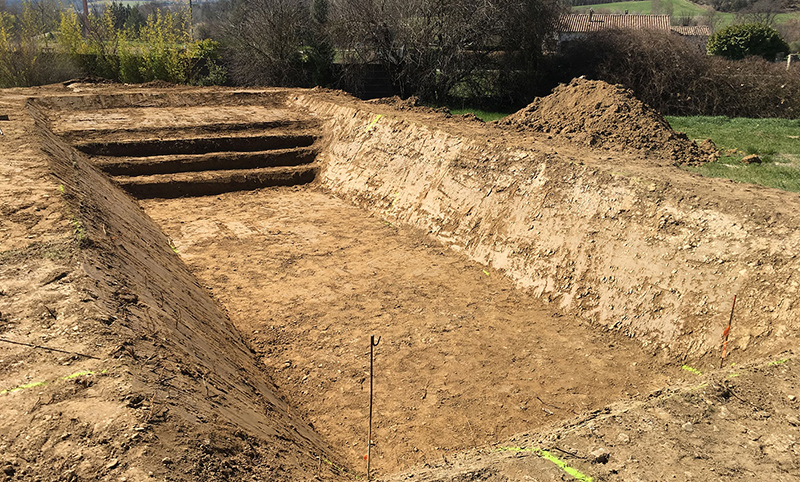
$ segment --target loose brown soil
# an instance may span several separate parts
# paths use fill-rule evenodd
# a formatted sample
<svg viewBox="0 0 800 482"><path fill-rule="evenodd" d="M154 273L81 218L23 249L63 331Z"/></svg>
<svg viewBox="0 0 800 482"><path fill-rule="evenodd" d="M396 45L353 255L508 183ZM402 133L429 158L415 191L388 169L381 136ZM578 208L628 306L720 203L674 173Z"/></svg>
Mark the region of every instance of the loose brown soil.
<svg viewBox="0 0 800 482"><path fill-rule="evenodd" d="M498 441L551 420L602 407L611 401L651 392L677 373L675 367L666 366L627 337L594 331L517 290L510 281L433 243L422 234L392 226L324 193L306 190L276 189L170 201L148 201L143 206L171 238L182 258L225 306L237 327L249 336L282 393L288 394L290 404L306 413L315 428L357 468L364 453L367 407L369 334L382 336L376 359L376 469L385 475L421 462L440 460L454 451Z"/></svg>
<svg viewBox="0 0 800 482"><path fill-rule="evenodd" d="M679 163L695 164L709 161L716 151L701 149L683 134L675 132L663 116L636 98L630 90L600 81L593 81L580 78L556 88L551 95L537 99L525 108L497 122L501 126L544 133L570 140L589 147L602 148L619 151L636 151L668 157Z"/></svg>
<svg viewBox="0 0 800 482"><path fill-rule="evenodd" d="M132 147L148 140L229 139L280 128L315 138L325 167L325 122L285 100L309 95L338 109L365 105L339 93L321 91L154 88L77 83L2 92L0 114L7 113L0 151L0 338L65 350L70 354L0 342L0 481L147 480L363 480L366 439L369 335L382 336L376 354L373 469L385 480L570 480L570 476L532 450L545 449L597 480L798 480L797 365L794 352L780 352L797 330L758 312L757 322L736 319L735 331L758 322L762 336L734 335L734 354L720 371L717 358L679 360L666 348L602 328L516 285L505 271L488 268L434 240L433 233L390 222L382 215L402 206L377 195L379 176L365 178L360 208L316 184L188 198L136 201L68 143ZM395 159L412 151L443 154L443 131L486 146L493 156L501 150L528 149L539 154L516 161L556 164L564 175L545 181L570 186L574 166L590 165L580 173L606 185L626 176L633 182L675 183L646 191L677 216L700 202L743 222L746 235L769 241L769 254L742 245L760 282L783 294L781 312L794 309L792 278L768 273L793 263L774 239L783 232L791 249L797 199L767 189L757 192L685 175L670 165L693 154L642 107L615 90L616 120L615 134L583 121L584 134L564 126L548 139L534 121L510 130L454 118L395 101L372 104L351 129L367 139L375 112L403 117L391 129L415 128L403 145L384 146L355 136L356 150ZM477 172L465 160L451 183L464 186L520 166L476 156ZM567 119L593 115L582 102L593 92L606 103L607 87L574 83L571 108L545 99ZM539 208L556 233L560 205L546 194ZM141 164L173 163L197 153L169 154L157 150ZM613 243L627 228L606 224L596 243ZM639 120L655 141L617 134ZM584 135L600 140L590 147L622 149L611 154L569 141ZM615 199L603 199L612 218L624 212ZM238 156L211 153L216 165ZM699 324L674 327L688 337ZM668 290L673 279L653 277ZM775 218L760 219L773 203ZM703 281L710 290L718 280L709 275ZM670 218L659 230L679 228ZM762 300L742 300L749 309Z"/></svg>

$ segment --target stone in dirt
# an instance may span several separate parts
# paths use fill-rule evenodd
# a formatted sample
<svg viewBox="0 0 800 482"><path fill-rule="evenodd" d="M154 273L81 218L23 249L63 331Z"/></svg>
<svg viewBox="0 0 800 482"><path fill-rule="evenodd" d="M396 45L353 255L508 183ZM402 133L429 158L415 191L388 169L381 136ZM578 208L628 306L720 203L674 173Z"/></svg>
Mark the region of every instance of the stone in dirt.
<svg viewBox="0 0 800 482"><path fill-rule="evenodd" d="M536 99L525 108L499 121L499 125L514 128L518 130L540 132L593 147L619 151L655 154L668 158L679 164L699 164L710 161L717 151L713 143L700 146L687 138L685 134L674 131L662 115L636 98L631 90L604 82L576 78L566 85L560 85L548 96Z"/></svg>

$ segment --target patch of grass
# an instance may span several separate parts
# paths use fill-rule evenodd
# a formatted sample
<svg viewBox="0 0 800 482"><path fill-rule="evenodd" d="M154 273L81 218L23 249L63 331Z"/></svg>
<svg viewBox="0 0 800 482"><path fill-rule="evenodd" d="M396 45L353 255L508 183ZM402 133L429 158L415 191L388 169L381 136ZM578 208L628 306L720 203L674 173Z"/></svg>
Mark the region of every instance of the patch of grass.
<svg viewBox="0 0 800 482"><path fill-rule="evenodd" d="M758 119L696 116L690 117L669 116L667 119L674 130L685 132L692 139L701 140L707 138L711 138L721 150L735 149L751 154L782 156L797 159L800 155L800 120L774 119Z"/></svg>
<svg viewBox="0 0 800 482"><path fill-rule="evenodd" d="M654 12L651 0L643 1L627 1L602 4L578 6L573 7L573 11L580 13L585 12L591 9L598 13L623 13L627 10L629 13L648 14L655 14L669 12L673 17L690 16L699 16L711 10L711 8L702 6L686 0L660 0L660 4L659 11ZM716 12L720 22L719 27L724 27L733 23L735 15L734 13ZM800 13L781 13L776 15L776 23L784 23L791 19L800 19Z"/></svg>
<svg viewBox="0 0 800 482"><path fill-rule="evenodd" d="M592 5L579 6L573 7L573 10L580 12L592 9L599 13L605 12L616 13L623 13L627 10L630 13L638 13L642 14L661 13L668 11L671 7L673 16L690 15L700 15L709 9L685 0L660 0L660 12L652 12L652 0L646 0L644 1L629 1Z"/></svg>
<svg viewBox="0 0 800 482"><path fill-rule="evenodd" d="M462 109L450 109L451 114L456 115L461 115L471 113L485 122L489 122L503 118L511 114L507 112L500 112L488 111L477 109L464 108Z"/></svg>
<svg viewBox="0 0 800 482"><path fill-rule="evenodd" d="M800 120L774 119L757 119L696 116L698 117L668 117L671 126L676 130L685 132L690 138L698 141L708 138L713 140L723 155L718 161L687 169L706 176L724 178L742 182L747 182L794 192L800 192ZM742 156L756 153L761 159L763 163L746 165L741 163Z"/></svg>

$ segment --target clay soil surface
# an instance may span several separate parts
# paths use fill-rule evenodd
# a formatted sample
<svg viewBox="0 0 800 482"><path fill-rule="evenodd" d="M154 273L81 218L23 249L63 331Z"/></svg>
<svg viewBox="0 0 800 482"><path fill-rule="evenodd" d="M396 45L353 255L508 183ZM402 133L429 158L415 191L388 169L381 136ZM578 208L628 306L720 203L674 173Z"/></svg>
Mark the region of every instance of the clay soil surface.
<svg viewBox="0 0 800 482"><path fill-rule="evenodd" d="M416 464L442 460L454 451L499 441L519 432L603 406L612 401L645 395L681 372L642 350L640 344L619 335L594 331L520 291L506 278L443 248L413 230L393 226L323 192L311 189L279 188L209 197L142 202L147 212L169 235L182 258L228 310L233 323L250 339L291 406L296 407L351 467L361 467L366 449L370 334L383 337L376 350L374 467L384 475Z"/></svg>
<svg viewBox="0 0 800 482"><path fill-rule="evenodd" d="M168 200L134 201L81 159L48 159L24 100L26 96L80 93L52 87L7 92L0 106L12 119L4 125L0 182L0 337L68 350L65 354L9 344L0 345L0 480L340 480L364 475L367 431L370 334L382 337L376 349L373 470L385 480L570 480L559 467L531 451L544 447L597 480L799 480L800 458L796 354L765 347L765 360L734 352L736 364L721 369L688 361L705 374L697 375L661 351L643 348L640 340L597 329L518 288L505 276L436 243L426 233L385 222L313 185ZM144 127L209 132L218 124L296 120L289 112L244 105L224 109L194 105L183 108L110 108L103 112L53 110L55 128L74 122L75 128L54 131L74 141L98 136L110 141L136 137ZM545 132L532 133L411 110L398 115L469 138L536 148L576 162L616 168L630 175L670 165L675 161L591 148ZM710 199L734 212L768 205L775 212L774 229L792 229L794 204L778 191L739 189L686 175L670 181L697 199ZM345 474L322 464L323 456L348 469ZM117 94L133 87L97 87L102 94ZM336 102L359 104L331 93ZM173 96L190 98L188 87ZM665 178L678 171L658 171Z"/></svg>

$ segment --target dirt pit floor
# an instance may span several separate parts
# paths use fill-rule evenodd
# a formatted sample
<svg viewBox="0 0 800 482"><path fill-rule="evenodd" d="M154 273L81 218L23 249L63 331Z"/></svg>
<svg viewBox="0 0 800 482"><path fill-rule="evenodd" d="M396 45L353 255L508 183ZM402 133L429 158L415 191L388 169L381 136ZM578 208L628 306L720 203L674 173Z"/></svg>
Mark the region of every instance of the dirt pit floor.
<svg viewBox="0 0 800 482"><path fill-rule="evenodd" d="M680 368L644 351L639 343L618 334L594 331L513 287L512 281L440 246L414 230L393 226L321 191L310 188L276 188L206 197L142 201L145 211L161 225L186 263L228 311L233 323L246 335L272 374L280 392L353 468L362 465L366 449L369 378L369 336L382 336L375 357L375 408L373 466L377 474L389 474L416 464L440 461L457 450L498 442L514 434L607 405L615 400L641 397L684 376Z"/></svg>

